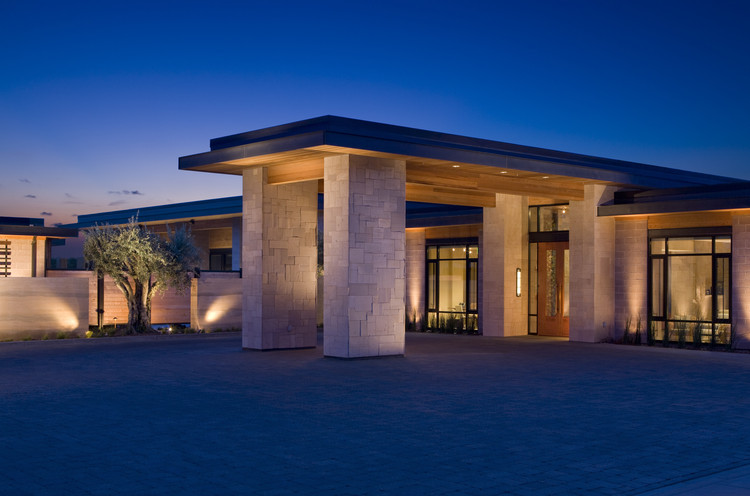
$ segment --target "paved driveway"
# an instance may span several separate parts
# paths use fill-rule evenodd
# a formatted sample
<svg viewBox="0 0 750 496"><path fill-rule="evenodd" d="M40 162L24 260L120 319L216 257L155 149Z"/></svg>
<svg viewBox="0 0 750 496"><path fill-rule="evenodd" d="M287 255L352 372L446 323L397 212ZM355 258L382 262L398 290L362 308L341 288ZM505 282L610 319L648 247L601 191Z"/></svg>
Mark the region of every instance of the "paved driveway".
<svg viewBox="0 0 750 496"><path fill-rule="evenodd" d="M241 352L239 334L227 334L10 343L0 343L0 494L345 494L358 495L381 494L639 494L656 489L656 494L678 494L684 489L699 494L718 477L735 474L740 482L724 494L742 494L741 477L750 467L750 355L580 344L541 338L500 339L464 336L407 335L407 357L349 361L322 358L322 349L272 352Z"/></svg>

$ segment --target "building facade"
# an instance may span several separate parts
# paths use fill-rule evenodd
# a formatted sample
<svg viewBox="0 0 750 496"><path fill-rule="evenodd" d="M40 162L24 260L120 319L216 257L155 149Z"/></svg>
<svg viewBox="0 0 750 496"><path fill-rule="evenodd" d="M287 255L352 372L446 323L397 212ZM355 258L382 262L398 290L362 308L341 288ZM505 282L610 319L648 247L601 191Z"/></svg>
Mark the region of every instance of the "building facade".
<svg viewBox="0 0 750 496"><path fill-rule="evenodd" d="M551 335L589 343L615 338L627 328L645 336L671 340L679 335L709 343L746 343L747 307L744 242L749 204L746 184L729 178L329 116L211 140L211 151L180 158L180 169L240 175L243 182L241 240L243 347L257 349L308 347L315 345L318 194L323 193L322 245L325 278L322 291L325 355L347 358L404 354L404 329L408 326L479 332L486 336ZM442 207L407 208L407 202L457 206L453 212Z"/></svg>

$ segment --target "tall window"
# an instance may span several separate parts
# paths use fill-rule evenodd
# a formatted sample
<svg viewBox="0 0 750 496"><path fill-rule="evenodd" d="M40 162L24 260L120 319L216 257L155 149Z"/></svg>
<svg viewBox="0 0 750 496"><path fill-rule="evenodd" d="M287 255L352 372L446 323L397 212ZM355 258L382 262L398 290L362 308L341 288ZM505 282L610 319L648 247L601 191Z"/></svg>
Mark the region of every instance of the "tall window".
<svg viewBox="0 0 750 496"><path fill-rule="evenodd" d="M650 235L649 246L649 307L650 323L658 340L691 342L695 344L729 344L731 332L731 239L731 235L663 236Z"/></svg>
<svg viewBox="0 0 750 496"><path fill-rule="evenodd" d="M427 292L427 323L429 329L457 332L478 331L478 245L474 242L465 244L436 244L427 247Z"/></svg>

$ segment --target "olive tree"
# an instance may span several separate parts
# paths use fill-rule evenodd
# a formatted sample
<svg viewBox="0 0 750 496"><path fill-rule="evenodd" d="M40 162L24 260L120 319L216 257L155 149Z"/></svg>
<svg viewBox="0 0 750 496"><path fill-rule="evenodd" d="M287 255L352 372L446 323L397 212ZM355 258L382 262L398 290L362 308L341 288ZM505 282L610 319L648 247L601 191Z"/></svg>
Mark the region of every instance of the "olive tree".
<svg viewBox="0 0 750 496"><path fill-rule="evenodd" d="M127 333L143 333L151 330L151 304L153 296L169 287L184 291L190 284L191 273L199 261L198 252L193 242L189 231L183 227L173 230L167 229L167 237L162 237L148 230L137 223L137 219L132 218L126 226L96 226L85 232L84 257L100 274L109 275L125 296L128 307L128 318Z"/></svg>

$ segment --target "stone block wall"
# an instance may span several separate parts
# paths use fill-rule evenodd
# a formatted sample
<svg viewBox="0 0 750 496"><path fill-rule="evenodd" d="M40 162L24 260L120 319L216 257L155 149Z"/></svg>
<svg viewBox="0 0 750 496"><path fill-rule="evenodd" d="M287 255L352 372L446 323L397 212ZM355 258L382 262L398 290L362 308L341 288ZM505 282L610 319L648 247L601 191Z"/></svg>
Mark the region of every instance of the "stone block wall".
<svg viewBox="0 0 750 496"><path fill-rule="evenodd" d="M316 345L316 316L315 312L317 249L317 181L275 185L268 185L266 168L246 169L243 174L243 240L242 244L243 290L243 347L261 350L312 347Z"/></svg>
<svg viewBox="0 0 750 496"><path fill-rule="evenodd" d="M82 278L9 277L0 279L0 340L7 339L41 338L45 336L55 338L60 333L82 336L88 328L89 294L88 282Z"/></svg>
<svg viewBox="0 0 750 496"><path fill-rule="evenodd" d="M570 341L598 342L613 335L614 322L615 274L615 227L613 218L597 217L597 206L613 198L615 188L598 185L585 185L584 190L584 200L570 202L570 229L569 233L570 247Z"/></svg>
<svg viewBox="0 0 750 496"><path fill-rule="evenodd" d="M10 277L44 277L45 273L45 249L46 237L37 237L35 242L32 237L24 236L0 236L0 241L6 241L10 243Z"/></svg>
<svg viewBox="0 0 750 496"><path fill-rule="evenodd" d="M618 339L622 337L627 321L631 320L631 332L635 332L639 318L641 325L641 336L642 342L646 342L646 333L648 317L647 303L648 293L648 222L646 218L617 218L615 222L615 325L613 338Z"/></svg>
<svg viewBox="0 0 750 496"><path fill-rule="evenodd" d="M173 289L169 289L163 294L156 294L152 300L152 324L182 324L190 322L190 288L181 293ZM124 295L109 276L104 277L104 286L103 325L110 325L128 323L128 308ZM71 278L86 279L88 287L88 325L98 325L97 302L97 279L94 271L72 270L47 270L47 278Z"/></svg>
<svg viewBox="0 0 750 496"><path fill-rule="evenodd" d="M324 290L324 352L326 356L349 358L404 354L405 316L405 161L349 155L326 157L324 167L324 265L325 269Z"/></svg>
<svg viewBox="0 0 750 496"><path fill-rule="evenodd" d="M409 320L416 319L417 327L421 326L421 321L425 315L425 304L426 248L425 229L407 229L405 235L406 244L405 259L405 265L406 277L405 281L406 289L405 307L406 317Z"/></svg>
<svg viewBox="0 0 750 496"><path fill-rule="evenodd" d="M745 349L750 348L750 214L734 213L732 219L732 324L735 335L734 347Z"/></svg>
<svg viewBox="0 0 750 496"><path fill-rule="evenodd" d="M231 273L211 273L203 274L201 278L192 280L190 295L190 324L192 328L206 330L242 328L242 283L238 273Z"/></svg>
<svg viewBox="0 0 750 496"><path fill-rule="evenodd" d="M496 194L496 208L485 207L483 214L482 245L480 251L482 278L481 325L482 333L487 336L503 336L524 335L528 333L528 298L525 292L528 285L528 233L527 226L528 198L514 195ZM516 296L516 268L522 268L522 296Z"/></svg>

